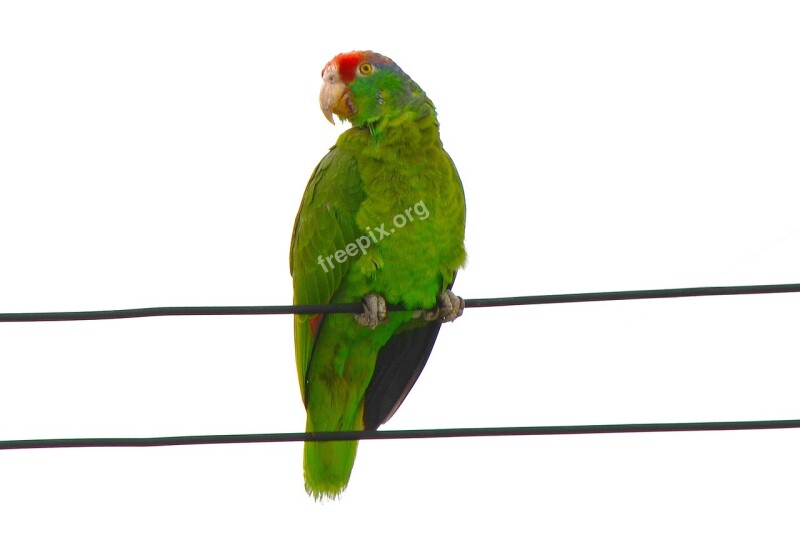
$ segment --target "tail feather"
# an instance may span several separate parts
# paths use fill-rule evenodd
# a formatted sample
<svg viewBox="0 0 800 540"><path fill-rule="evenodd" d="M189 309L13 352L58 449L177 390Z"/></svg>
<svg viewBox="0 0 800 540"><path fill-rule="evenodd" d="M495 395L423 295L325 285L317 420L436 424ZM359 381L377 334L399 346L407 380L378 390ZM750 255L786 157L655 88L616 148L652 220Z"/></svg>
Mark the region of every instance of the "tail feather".
<svg viewBox="0 0 800 540"><path fill-rule="evenodd" d="M316 501L324 498L333 499L337 498L347 486L356 456L358 441L329 441L327 442L306 442L304 448L304 467L305 489Z"/></svg>
<svg viewBox="0 0 800 540"><path fill-rule="evenodd" d="M342 441L308 442L304 443L304 470L305 488L308 494L318 501L325 498L330 499L336 499L344 490L348 484L355 459L358 446L358 440ZM339 420L336 427L327 427L316 424L312 421L311 414L307 416L306 432L337 430L348 431L356 431L363 430L362 407L357 407L354 416L350 416L348 420L343 422Z"/></svg>

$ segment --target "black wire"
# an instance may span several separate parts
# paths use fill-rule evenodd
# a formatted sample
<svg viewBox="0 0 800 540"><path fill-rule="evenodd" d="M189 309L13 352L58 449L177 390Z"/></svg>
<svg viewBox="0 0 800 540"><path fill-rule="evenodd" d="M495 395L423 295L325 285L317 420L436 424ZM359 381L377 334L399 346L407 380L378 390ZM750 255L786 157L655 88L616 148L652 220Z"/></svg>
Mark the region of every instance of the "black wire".
<svg viewBox="0 0 800 540"><path fill-rule="evenodd" d="M250 306L170 307L136 308L132 309L66 312L0 313L0 322L30 322L96 320L135 318L163 316L206 316L296 314L339 313L359 313L363 311L362 304L327 304L321 305ZM465 299L466 308L586 302L707 296L789 293L800 293L800 284L774 284L770 285L723 286L603 292L475 299ZM391 305L387 307L391 311L401 311L407 309L403 306Z"/></svg>
<svg viewBox="0 0 800 540"><path fill-rule="evenodd" d="M83 447L137 447L272 442L289 442L369 439L411 439L497 436L636 433L694 431L751 430L800 428L800 420L771 420L763 421L594 425L529 427L468 428L389 431L296 433L185 436L144 438L85 438L20 440L0 441L0 450L16 449ZM329 304L325 305L280 306L178 307L165 307L96 311L21 313L0 314L0 322L23 322L118 319L163 316L214 315L241 315L341 313L360 313L364 308L359 304ZM800 284L683 288L546 295L502 298L470 299L465 301L466 307L489 307L645 299L800 292ZM391 311L406 309L401 306L388 306Z"/></svg>
<svg viewBox="0 0 800 540"><path fill-rule="evenodd" d="M382 440L477 437L604 434L672 432L726 431L781 429L800 429L800 420L768 420L764 421L740 421L718 422L622 424L522 427L464 428L382 431L348 431L334 432L210 435L139 438L85 438L18 440L0 441L0 450L21 449L108 447L142 447L285 442L355 440Z"/></svg>
<svg viewBox="0 0 800 540"><path fill-rule="evenodd" d="M649 299L677 298L684 297L741 295L788 293L800 292L800 284L772 284L766 285L720 286L622 291L546 295L519 297L478 299L466 300L466 307L491 307L515 305L537 305L546 304Z"/></svg>

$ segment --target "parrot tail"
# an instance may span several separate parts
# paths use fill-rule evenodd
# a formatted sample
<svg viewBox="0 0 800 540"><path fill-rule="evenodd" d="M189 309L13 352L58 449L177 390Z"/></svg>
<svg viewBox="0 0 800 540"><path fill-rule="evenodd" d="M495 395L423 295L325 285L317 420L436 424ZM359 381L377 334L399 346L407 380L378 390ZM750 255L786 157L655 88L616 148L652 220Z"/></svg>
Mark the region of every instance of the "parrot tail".
<svg viewBox="0 0 800 540"><path fill-rule="evenodd" d="M337 498L347 486L356 456L358 441L306 442L304 446L304 467L305 489L316 501L324 498L333 499Z"/></svg>

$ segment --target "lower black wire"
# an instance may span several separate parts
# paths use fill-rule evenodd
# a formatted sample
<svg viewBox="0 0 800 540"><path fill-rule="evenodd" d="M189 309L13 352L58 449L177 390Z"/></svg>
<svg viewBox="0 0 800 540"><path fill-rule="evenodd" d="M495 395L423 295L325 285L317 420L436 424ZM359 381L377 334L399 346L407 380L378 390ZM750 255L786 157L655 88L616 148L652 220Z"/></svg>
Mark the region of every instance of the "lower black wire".
<svg viewBox="0 0 800 540"><path fill-rule="evenodd" d="M142 438L84 438L17 440L0 441L0 450L21 449L113 447L153 447L222 444L234 444L350 440L380 440L481 437L564 435L676 432L695 432L791 429L800 428L800 420L766 420L762 421L738 421L714 422L619 424L556 426L500 427L404 430L387 431L294 433L212 435L181 436Z"/></svg>

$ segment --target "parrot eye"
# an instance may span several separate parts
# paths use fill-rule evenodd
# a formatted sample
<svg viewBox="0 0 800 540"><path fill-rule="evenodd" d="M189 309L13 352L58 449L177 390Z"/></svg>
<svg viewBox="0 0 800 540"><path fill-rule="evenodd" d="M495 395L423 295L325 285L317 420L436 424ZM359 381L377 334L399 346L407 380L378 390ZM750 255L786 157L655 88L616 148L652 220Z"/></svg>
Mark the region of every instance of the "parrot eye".
<svg viewBox="0 0 800 540"><path fill-rule="evenodd" d="M373 71L373 66L369 63L365 62L365 63L360 64L358 69L360 74L363 75L368 75L372 73Z"/></svg>

